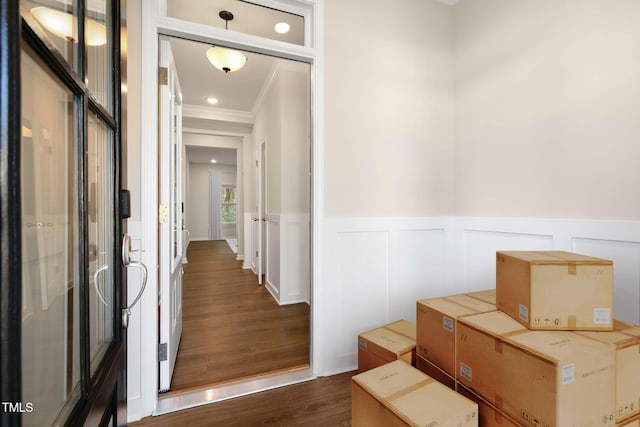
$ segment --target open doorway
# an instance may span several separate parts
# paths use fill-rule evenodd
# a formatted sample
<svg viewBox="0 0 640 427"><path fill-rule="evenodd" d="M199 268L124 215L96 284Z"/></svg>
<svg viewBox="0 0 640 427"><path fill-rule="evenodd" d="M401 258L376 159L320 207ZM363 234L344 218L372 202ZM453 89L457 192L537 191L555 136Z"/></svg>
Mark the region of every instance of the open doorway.
<svg viewBox="0 0 640 427"><path fill-rule="evenodd" d="M170 389L159 396L169 396L277 373L310 368L310 272L309 268L310 226L310 66L306 64L245 52L253 69L244 76L250 80L243 83L241 71L231 75L216 70L208 62L205 54L210 45L182 39L167 38L171 43L183 96L183 137L186 162L182 179L186 236L183 287L183 332ZM264 223L263 244L256 245L255 222ZM257 185L260 161L270 164L264 171L262 188ZM256 256L266 260L262 271L255 266ZM219 97L216 107L207 106L207 98ZM260 194L264 201L262 213L257 212ZM201 70L202 77L194 77L195 70ZM263 272L267 286L260 285ZM265 158L258 156L261 145Z"/></svg>

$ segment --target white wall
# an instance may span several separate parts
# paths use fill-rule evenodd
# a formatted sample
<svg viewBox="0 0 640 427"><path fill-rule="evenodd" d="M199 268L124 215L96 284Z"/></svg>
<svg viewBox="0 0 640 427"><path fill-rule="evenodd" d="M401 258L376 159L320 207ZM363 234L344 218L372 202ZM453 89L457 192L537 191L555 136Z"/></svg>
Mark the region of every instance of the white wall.
<svg viewBox="0 0 640 427"><path fill-rule="evenodd" d="M322 244L322 282L315 285L314 367L323 375L355 368L358 332L401 318L415 319L415 299L495 287L495 251L511 249L557 249L584 253L614 260L615 317L640 323L640 193L633 188L640 179L640 169L634 164L640 153L640 110L640 57L631 54L640 43L639 2L624 0L608 2L569 0L464 0L452 8L432 2L404 0L393 6L411 12L394 22L382 2L341 2L328 0L325 4L326 83L325 196L326 212ZM410 66L391 69L380 59L407 56Z"/></svg>
<svg viewBox="0 0 640 427"><path fill-rule="evenodd" d="M236 169L235 165L218 165L195 163L191 162L189 165L189 202L185 212L187 219L192 241L205 240L210 240L210 234L209 230L210 226L210 195L209 188L211 172L218 172L222 173L222 185L236 185Z"/></svg>
<svg viewBox="0 0 640 427"><path fill-rule="evenodd" d="M640 2L632 0L539 0L533 1L484 0L460 2L455 8L456 121L456 215L515 216L569 218L640 219L640 192L637 187L640 177L637 161L640 157L640 78L640 55L636 54L640 45Z"/></svg>
<svg viewBox="0 0 640 427"><path fill-rule="evenodd" d="M364 0L338 1L325 1L326 120L325 157L326 213L330 216L412 216L452 214L454 198L453 158L454 152L453 83L453 8L434 1L404 0L394 2L391 10L389 2Z"/></svg>

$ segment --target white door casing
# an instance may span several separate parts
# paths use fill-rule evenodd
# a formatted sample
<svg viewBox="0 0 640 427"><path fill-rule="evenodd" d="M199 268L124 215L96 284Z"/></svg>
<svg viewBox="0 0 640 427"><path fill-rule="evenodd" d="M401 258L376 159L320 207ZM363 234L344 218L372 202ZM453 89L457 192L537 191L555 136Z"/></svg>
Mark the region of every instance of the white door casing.
<svg viewBox="0 0 640 427"><path fill-rule="evenodd" d="M297 46L213 27L207 27L166 17L166 1L142 0L131 7L141 22L140 46L157 46L160 34L164 34L200 40L209 43L224 43L237 49L248 48L252 51L310 63L312 76L311 95L313 116L312 137L312 168L314 176L312 183L312 255L312 283L322 283L322 269L314 268L322 263L324 226L325 220L322 213L324 208L324 89L325 85L324 62L324 2L320 0L252 0L252 3L290 12L305 17L305 46ZM140 180L140 220L134 224L139 227L141 258L148 266L157 265L160 257L158 237L158 183L155 178L158 174L158 80L158 49L143 49L139 47L141 76L139 95L130 90L130 99L140 103L140 138L139 153L134 149L135 160L127 171ZM157 354L159 271L155 268L150 268L148 293L141 299L140 333L129 335L128 342L131 348L140 347L140 352L136 360L128 361L139 366L139 373L134 372L129 383L133 392L128 395L129 409L128 418L131 422L155 413L158 406L158 371L156 363ZM325 341L322 333L317 333L314 328L311 333L312 349L311 377L327 370L326 361L321 350ZM318 298L318 288L312 287L314 296L313 323L321 326L330 315L315 307L321 307L322 298ZM247 225L252 222L249 213ZM247 257L248 268L252 264Z"/></svg>
<svg viewBox="0 0 640 427"><path fill-rule="evenodd" d="M267 186L266 177L266 138L257 146L256 155L256 189L255 193L256 201L256 213L254 217L254 221L255 225L253 229L255 234L254 240L256 249L255 255L256 259L256 272L259 286L263 284L263 275L266 276L266 249L267 245L266 232L266 190Z"/></svg>
<svg viewBox="0 0 640 427"><path fill-rule="evenodd" d="M160 309L160 329L158 353L159 371L159 392L169 391L182 330L182 277L183 273L182 260L183 255L182 232L182 160L181 95L180 87L169 41L160 39L160 48L159 65L161 69L159 85L159 120L160 124L159 171L159 236L160 293L159 297Z"/></svg>

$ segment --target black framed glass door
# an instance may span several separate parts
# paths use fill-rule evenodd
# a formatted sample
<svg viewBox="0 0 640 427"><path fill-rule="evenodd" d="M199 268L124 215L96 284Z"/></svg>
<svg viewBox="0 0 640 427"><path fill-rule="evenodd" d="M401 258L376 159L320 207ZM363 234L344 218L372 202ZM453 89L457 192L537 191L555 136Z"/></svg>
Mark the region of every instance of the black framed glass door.
<svg viewBox="0 0 640 427"><path fill-rule="evenodd" d="M2 139L0 168L1 228L0 354L0 425L126 425L125 398L125 335L122 328L121 309L126 306L120 251L122 228L119 214L120 174L120 155L123 143L122 123L120 38L124 4L117 0L22 0L3 3L0 9L1 31L0 66L2 89L0 96L0 121Z"/></svg>

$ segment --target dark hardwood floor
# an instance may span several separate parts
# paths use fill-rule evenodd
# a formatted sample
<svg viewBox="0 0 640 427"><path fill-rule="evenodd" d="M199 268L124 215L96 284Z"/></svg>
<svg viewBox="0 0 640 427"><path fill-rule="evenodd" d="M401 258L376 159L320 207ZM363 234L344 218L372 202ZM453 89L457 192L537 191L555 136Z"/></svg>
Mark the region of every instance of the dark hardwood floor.
<svg viewBox="0 0 640 427"><path fill-rule="evenodd" d="M356 372L349 372L339 375L319 378L315 380L279 388L155 417L148 417L131 425L137 427L151 426L162 427L178 426L183 427L217 426L226 427L280 426L284 427L297 426L320 427L351 426L351 378Z"/></svg>
<svg viewBox="0 0 640 427"><path fill-rule="evenodd" d="M249 270L243 270L241 261L236 260L226 241L191 241L187 251L188 263L184 265L183 290L183 331L170 391L166 395L263 374L309 365L309 307L306 303L279 306L263 286L258 286L256 276Z"/></svg>

